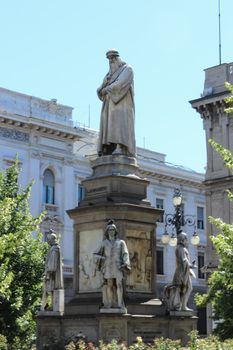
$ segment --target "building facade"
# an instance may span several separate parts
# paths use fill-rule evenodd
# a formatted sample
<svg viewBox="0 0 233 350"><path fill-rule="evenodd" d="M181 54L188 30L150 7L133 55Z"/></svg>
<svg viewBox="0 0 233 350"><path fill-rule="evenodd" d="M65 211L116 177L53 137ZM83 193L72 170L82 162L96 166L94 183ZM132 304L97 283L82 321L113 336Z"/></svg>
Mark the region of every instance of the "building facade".
<svg viewBox="0 0 233 350"><path fill-rule="evenodd" d="M231 151L233 153L233 120L232 115L225 112L227 106L225 99L230 94L225 85L225 81L233 85L233 63L229 63L207 68L205 72L204 90L200 98L190 101L191 105L200 115L203 121L203 125L206 135L207 167L204 184L206 193L206 216L221 217L227 223L232 223L233 219L233 207L227 196L226 190L233 190L233 177L229 169L224 166L223 158L212 148L208 141L212 139ZM207 228L206 270L209 274L218 266L218 258L212 242L209 237L217 234L217 229L207 221ZM208 332L211 333L213 325L211 321L208 324ZM212 312L210 306L209 308L209 316Z"/></svg>
<svg viewBox="0 0 233 350"><path fill-rule="evenodd" d="M34 97L0 88L0 168L4 170L13 162L17 153L21 166L20 184L24 187L34 179L30 201L31 213L36 216L46 209L47 213L41 226L44 238L50 227L59 232L64 262L64 272L67 300L72 296L73 261L73 224L66 213L67 210L78 206L83 194L82 180L91 174L90 161L96 157L96 147L98 132L93 130L74 127L72 119L72 108L58 104L56 100L47 101ZM157 285L158 297L163 297L163 288L172 281L175 268L175 258L174 247L162 245L161 238L164 232L167 214L174 214L172 199L175 187L181 188L183 196L183 214L195 217L195 225L184 227L190 240L196 226L200 239L200 244L196 247L190 244L189 248L192 261L196 260L198 267L196 272L197 278L193 281L194 291L204 291L206 287L205 278L199 269L206 263L205 250L206 246L205 207L205 199L203 181L203 175L182 167L166 163L166 155L137 147L137 159L142 179L147 178L150 182L147 193L147 197L153 206L164 210L164 215L157 224L156 235L157 277ZM171 227L167 226L167 230L172 234ZM205 333L204 324L201 333Z"/></svg>

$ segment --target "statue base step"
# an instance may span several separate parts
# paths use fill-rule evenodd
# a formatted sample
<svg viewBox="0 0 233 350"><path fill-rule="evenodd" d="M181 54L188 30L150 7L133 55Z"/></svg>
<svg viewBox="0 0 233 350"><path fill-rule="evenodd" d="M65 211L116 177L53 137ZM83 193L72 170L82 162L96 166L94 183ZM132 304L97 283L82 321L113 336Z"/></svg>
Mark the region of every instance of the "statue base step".
<svg viewBox="0 0 233 350"><path fill-rule="evenodd" d="M115 314L127 314L127 309L125 307L121 308L104 308L104 307L99 310L100 313Z"/></svg>
<svg viewBox="0 0 233 350"><path fill-rule="evenodd" d="M169 311L169 315L171 316L180 317L190 317L198 315L196 314L198 313L192 310L186 310L188 311L182 310L175 310L173 311Z"/></svg>
<svg viewBox="0 0 233 350"><path fill-rule="evenodd" d="M64 311L60 311L44 310L43 311L41 310L37 312L37 316L43 317L43 316L47 317L62 316L64 315Z"/></svg>

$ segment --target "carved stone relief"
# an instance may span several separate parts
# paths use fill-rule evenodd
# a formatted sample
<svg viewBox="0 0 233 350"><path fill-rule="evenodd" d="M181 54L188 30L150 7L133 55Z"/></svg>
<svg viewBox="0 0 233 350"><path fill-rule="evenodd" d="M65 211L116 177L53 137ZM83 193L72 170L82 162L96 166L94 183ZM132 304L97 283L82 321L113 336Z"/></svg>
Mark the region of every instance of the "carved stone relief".
<svg viewBox="0 0 233 350"><path fill-rule="evenodd" d="M127 277L126 285L127 291L146 292L151 292L151 276L152 266L151 233L147 232L132 230L128 230L127 235L127 244L129 252L130 257L131 269L130 273Z"/></svg>
<svg viewBox="0 0 233 350"><path fill-rule="evenodd" d="M99 245L103 238L103 231L100 229L96 229L94 230L80 231L80 243L79 248L80 246L79 257L79 269L78 273L79 283L79 291L82 292L101 291L103 280L101 272L97 270L94 264L93 259L93 253L98 245Z"/></svg>

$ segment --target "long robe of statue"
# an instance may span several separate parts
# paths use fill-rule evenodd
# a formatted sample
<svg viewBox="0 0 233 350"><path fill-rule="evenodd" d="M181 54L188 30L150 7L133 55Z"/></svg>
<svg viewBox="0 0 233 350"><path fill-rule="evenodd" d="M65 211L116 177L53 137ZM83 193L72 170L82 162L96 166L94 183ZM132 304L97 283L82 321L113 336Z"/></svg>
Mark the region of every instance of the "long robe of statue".
<svg viewBox="0 0 233 350"><path fill-rule="evenodd" d="M97 91L98 96L103 102L101 114L99 139L98 150L99 155L113 154L118 144L120 145L122 153L129 156L135 156L136 151L135 140L135 133L134 129L135 119L133 76L133 72L132 67L122 61L119 57L119 53L115 50L109 50L106 55L109 60L110 68L109 72L105 77L102 84Z"/></svg>

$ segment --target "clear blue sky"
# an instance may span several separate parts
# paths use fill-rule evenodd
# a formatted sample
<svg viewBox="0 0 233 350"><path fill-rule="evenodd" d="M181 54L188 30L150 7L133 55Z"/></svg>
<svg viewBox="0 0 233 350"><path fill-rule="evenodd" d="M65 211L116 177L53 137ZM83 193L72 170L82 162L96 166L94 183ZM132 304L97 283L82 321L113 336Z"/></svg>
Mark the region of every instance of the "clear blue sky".
<svg viewBox="0 0 233 350"><path fill-rule="evenodd" d="M0 1L1 15L0 27L1 45L0 86L9 89L47 99L57 98L59 103L74 107L73 118L84 124L88 124L88 106L90 105L92 128L98 129L101 104L96 95L96 90L108 69L108 62L105 57L106 51L111 48L119 49L122 59L133 66L135 75L136 127L137 146L151 149L166 154L168 162L182 165L203 173L206 162L205 136L201 118L191 107L188 101L199 97L203 89L204 77L203 69L218 64L218 0L120 0L116 1L74 0L12 0ZM233 51L232 47L233 28L232 24L233 0L221 0L222 36L222 63L233 62Z"/></svg>

